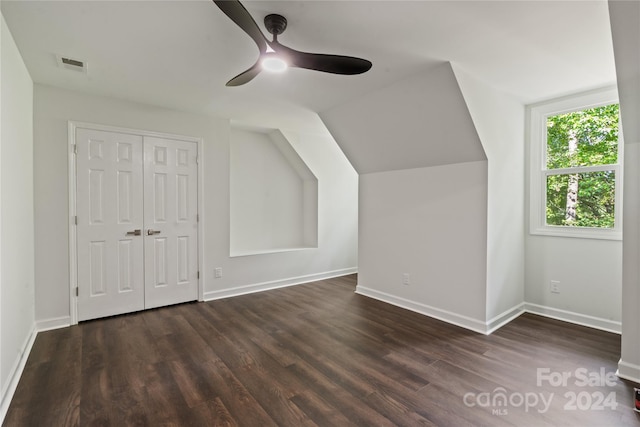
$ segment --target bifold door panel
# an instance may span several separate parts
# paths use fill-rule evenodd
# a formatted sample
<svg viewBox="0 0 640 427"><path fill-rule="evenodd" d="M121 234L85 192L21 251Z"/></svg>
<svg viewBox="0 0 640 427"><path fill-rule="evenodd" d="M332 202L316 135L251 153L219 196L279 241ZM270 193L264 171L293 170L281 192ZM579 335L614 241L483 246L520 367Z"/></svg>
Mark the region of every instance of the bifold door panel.
<svg viewBox="0 0 640 427"><path fill-rule="evenodd" d="M77 157L76 162L77 261L78 271L78 321L124 313L197 299L197 145L191 142L79 128L76 132Z"/></svg>

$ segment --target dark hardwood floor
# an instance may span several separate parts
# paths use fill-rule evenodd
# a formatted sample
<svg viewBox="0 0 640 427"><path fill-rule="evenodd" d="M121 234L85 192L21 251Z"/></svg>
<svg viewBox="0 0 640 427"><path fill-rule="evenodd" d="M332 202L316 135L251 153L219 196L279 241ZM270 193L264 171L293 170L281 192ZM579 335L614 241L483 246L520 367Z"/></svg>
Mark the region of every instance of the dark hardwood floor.
<svg viewBox="0 0 640 427"><path fill-rule="evenodd" d="M415 425L462 426L546 426L619 426L640 424L638 415L633 411L633 386L613 376L619 358L620 336L527 314L491 335L484 336L355 294L355 275L206 303L187 304L88 322L38 335L4 423L8 426L297 426L411 426Z"/></svg>

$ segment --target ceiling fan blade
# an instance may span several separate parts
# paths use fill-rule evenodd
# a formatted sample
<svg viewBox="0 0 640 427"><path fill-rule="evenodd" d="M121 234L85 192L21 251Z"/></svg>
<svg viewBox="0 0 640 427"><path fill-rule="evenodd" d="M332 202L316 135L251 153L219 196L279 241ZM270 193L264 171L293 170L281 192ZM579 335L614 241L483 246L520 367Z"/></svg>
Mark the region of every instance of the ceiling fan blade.
<svg viewBox="0 0 640 427"><path fill-rule="evenodd" d="M372 63L367 60L355 57L326 54L310 53L298 51L287 47L276 41L269 42L269 46L278 54L284 56L289 64L289 66L308 69L336 74L351 75L360 74L366 72L372 67Z"/></svg>
<svg viewBox="0 0 640 427"><path fill-rule="evenodd" d="M250 68L236 76L227 82L225 86L239 86L245 84L249 82L259 74L262 69L259 61Z"/></svg>
<svg viewBox="0 0 640 427"><path fill-rule="evenodd" d="M260 53L266 52L267 48L267 40L249 13L238 0L213 0L216 5L235 23L246 33L252 38L259 48Z"/></svg>

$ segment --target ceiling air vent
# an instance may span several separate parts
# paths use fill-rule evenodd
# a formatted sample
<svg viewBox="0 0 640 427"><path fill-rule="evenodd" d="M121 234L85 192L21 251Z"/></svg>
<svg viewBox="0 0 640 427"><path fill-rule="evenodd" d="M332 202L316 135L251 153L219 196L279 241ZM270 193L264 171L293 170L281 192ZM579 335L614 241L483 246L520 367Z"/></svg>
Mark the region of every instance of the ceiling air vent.
<svg viewBox="0 0 640 427"><path fill-rule="evenodd" d="M57 62L59 67L64 68L71 70L78 71L86 73L87 71L87 62L79 60L61 56L56 54Z"/></svg>

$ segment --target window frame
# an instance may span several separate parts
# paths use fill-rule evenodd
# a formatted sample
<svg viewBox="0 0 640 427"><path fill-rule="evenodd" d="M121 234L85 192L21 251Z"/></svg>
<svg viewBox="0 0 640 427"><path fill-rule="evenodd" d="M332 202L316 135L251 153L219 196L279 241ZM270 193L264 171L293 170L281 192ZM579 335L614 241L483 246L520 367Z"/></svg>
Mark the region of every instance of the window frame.
<svg viewBox="0 0 640 427"><path fill-rule="evenodd" d="M623 164L624 142L619 120L618 139L618 155L617 164L571 167L573 168L551 169L546 169L547 153L546 139L547 135L547 117L606 105L619 103L616 87L611 87L555 99L527 106L527 132L530 158L529 167L530 171L529 182L530 234L552 236L595 239L622 240L622 224ZM613 228L581 227L550 225L546 224L547 184L547 176L562 175L569 173L586 173L599 171L615 171L615 208Z"/></svg>

